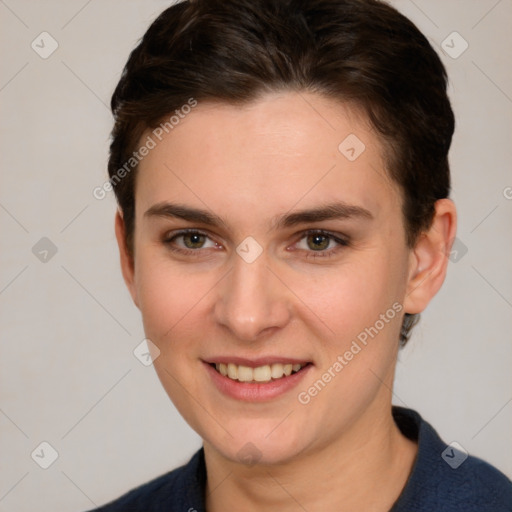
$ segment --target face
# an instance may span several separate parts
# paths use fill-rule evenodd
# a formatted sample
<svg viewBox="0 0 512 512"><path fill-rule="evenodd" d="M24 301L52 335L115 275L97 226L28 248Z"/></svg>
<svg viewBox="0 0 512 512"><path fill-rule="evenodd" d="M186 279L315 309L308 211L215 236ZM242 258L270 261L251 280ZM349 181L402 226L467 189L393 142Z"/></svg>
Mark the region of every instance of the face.
<svg viewBox="0 0 512 512"><path fill-rule="evenodd" d="M387 178L380 140L360 114L347 106L313 94L284 93L268 95L246 106L201 103L158 143L140 163L136 182L135 263L124 275L142 316L146 335L161 351L154 364L161 382L180 413L214 451L233 461L248 457L271 463L287 461L333 443L359 424L371 424L388 407L411 264L411 251L406 247L399 188Z"/></svg>

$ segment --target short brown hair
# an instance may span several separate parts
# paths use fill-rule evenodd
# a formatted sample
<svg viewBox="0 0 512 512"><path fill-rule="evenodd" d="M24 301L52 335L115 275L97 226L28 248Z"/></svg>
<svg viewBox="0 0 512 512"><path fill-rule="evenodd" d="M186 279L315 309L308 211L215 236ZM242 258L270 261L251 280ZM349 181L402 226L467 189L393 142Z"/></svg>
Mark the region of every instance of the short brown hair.
<svg viewBox="0 0 512 512"><path fill-rule="evenodd" d="M405 233L408 246L413 248L420 233L430 227L435 211L435 201L449 196L450 189L448 153L454 128L454 117L446 91L447 77L443 64L427 40L412 22L386 3L378 0L193 0L176 3L167 9L154 21L130 56L112 98L111 105L115 120L108 164L109 176L125 221L127 250L134 256L135 200L136 168L119 179L118 172L131 157L145 130L156 127L164 116L185 104L192 98L238 104L250 102L266 92L286 90L315 92L342 102L350 102L362 108L384 143L387 171L402 191ZM405 344L419 316L405 314L400 341Z"/></svg>

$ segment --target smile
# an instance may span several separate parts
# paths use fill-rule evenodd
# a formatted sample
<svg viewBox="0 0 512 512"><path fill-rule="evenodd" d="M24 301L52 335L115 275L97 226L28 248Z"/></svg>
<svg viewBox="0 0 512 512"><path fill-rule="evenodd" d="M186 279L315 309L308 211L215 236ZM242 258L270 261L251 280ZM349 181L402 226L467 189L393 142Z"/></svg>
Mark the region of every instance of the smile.
<svg viewBox="0 0 512 512"><path fill-rule="evenodd" d="M215 388L223 395L232 399L249 402L262 402L272 400L287 394L306 378L307 374L314 370L314 365L312 361L276 356L268 356L257 358L247 358L235 356L218 356L207 361L202 361L204 367Z"/></svg>
<svg viewBox="0 0 512 512"><path fill-rule="evenodd" d="M286 377L298 372L309 363L298 364L284 363L276 363L264 365L256 367L252 367L230 363L212 363L211 366L215 368L221 375L235 381L247 383L263 383L268 382Z"/></svg>

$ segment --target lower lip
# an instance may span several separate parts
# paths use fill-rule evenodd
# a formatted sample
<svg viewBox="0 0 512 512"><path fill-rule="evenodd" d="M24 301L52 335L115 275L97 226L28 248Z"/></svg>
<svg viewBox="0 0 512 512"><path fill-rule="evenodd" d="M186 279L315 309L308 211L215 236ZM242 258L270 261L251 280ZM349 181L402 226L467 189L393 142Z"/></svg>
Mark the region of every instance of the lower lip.
<svg viewBox="0 0 512 512"><path fill-rule="evenodd" d="M297 372L285 377L267 382L257 383L246 383L237 381L221 375L218 371L209 364L204 362L206 369L217 388L224 394L232 398L239 400L251 402L261 402L270 400L282 395L296 387L314 365L309 364Z"/></svg>

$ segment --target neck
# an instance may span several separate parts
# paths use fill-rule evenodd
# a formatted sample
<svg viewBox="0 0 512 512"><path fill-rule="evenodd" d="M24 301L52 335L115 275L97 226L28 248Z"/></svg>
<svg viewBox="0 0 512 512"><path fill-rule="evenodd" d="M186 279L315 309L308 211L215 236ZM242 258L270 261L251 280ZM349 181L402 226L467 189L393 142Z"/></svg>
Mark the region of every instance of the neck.
<svg viewBox="0 0 512 512"><path fill-rule="evenodd" d="M225 458L205 441L204 449L206 465L208 472L206 499L207 512L219 512L231 509L235 503L237 509L249 512L262 510L285 512L302 508L310 512L329 510L385 512L390 509L402 490L410 474L417 451L417 445L403 436L394 422L389 405L386 411L374 404L361 417L333 442L309 452L305 452L282 464L246 466Z"/></svg>

